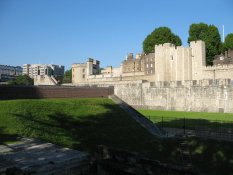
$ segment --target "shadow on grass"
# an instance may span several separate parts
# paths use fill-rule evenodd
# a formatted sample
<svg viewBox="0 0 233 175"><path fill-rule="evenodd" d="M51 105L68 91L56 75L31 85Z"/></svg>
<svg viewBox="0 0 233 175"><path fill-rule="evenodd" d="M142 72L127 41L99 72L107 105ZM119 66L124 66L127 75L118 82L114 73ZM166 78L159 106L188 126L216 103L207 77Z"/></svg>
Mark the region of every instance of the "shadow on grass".
<svg viewBox="0 0 233 175"><path fill-rule="evenodd" d="M3 127L0 127L0 145L5 145L7 143L11 143L15 142L19 140L18 137L18 135L14 134L10 134L5 132Z"/></svg>
<svg viewBox="0 0 233 175"><path fill-rule="evenodd" d="M86 151L93 153L95 150L97 145L104 145L137 152L144 156L163 162L180 165L182 164L181 157L179 150L179 140L175 139L167 139L161 140L151 135L127 114L116 105L110 105L104 104L104 108L106 108L108 112L100 114L84 116L69 115L63 112L62 109L49 115L46 120L42 118L33 116L33 114L29 111L25 114L14 114L24 126L24 128L20 134L26 136L39 138L43 140L64 146ZM207 174L231 174L233 171L233 144L230 143L207 140L203 140L192 138L187 141L190 148L194 169ZM172 125L174 121L167 121L167 125ZM209 121L205 121L207 125Z"/></svg>
<svg viewBox="0 0 233 175"><path fill-rule="evenodd" d="M233 142L221 141L211 139L189 138L188 143L191 154L192 161L195 169L200 169L202 173L214 175L225 174L233 174ZM233 130L233 122L226 123L228 122L211 121L202 119L173 119L169 118L164 120L156 123L159 127L168 128L175 128L184 129L188 129L195 130L195 128L206 128L213 132L217 132L224 133L229 132L230 135Z"/></svg>
<svg viewBox="0 0 233 175"><path fill-rule="evenodd" d="M172 154L176 156L170 156L173 148L174 148L174 144L161 144L168 141L161 141L157 138L151 135L117 105L113 104L105 104L103 105L107 112L100 114L84 116L69 115L61 111L57 111L51 114L45 120L41 117L35 117L29 110L24 114L13 114L22 123L23 127L20 132L21 135L38 138L64 146L87 151L91 153L95 151L97 145L104 145L128 150L138 152L150 158L161 158L162 161L168 161L177 162L177 157L179 153L175 148Z"/></svg>
<svg viewBox="0 0 233 175"><path fill-rule="evenodd" d="M156 119L155 124L162 128L178 128L183 129L185 125L186 130L187 129L193 129L193 130L198 127L205 127L216 131L222 129L226 128L230 129L231 127L233 130L233 122L222 121L218 120L211 120L200 119L178 118L174 118L164 117L162 120L162 118L158 120L159 119Z"/></svg>

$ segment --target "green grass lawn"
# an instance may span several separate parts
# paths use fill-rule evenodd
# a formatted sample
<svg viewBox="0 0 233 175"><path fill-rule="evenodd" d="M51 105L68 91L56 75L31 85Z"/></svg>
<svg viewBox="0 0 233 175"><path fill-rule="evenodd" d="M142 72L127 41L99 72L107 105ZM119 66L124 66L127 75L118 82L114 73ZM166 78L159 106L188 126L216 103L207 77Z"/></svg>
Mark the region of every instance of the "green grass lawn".
<svg viewBox="0 0 233 175"><path fill-rule="evenodd" d="M194 112L173 111L149 110L146 110L142 109L138 111L141 113L152 121L157 124L161 127L165 127L182 128L184 123L185 118L185 122L186 128L190 129L194 129L196 127L200 126L204 127L217 128L215 129L222 127L229 128L233 128L233 114L225 113L214 113Z"/></svg>
<svg viewBox="0 0 233 175"><path fill-rule="evenodd" d="M216 120L225 121L229 121L233 122L233 114L227 113L214 113L196 112L190 112L176 111L152 110L146 110L142 109L138 111L140 112L144 115L148 117L150 116L150 117L154 119L164 117L171 117L180 118L184 118L184 117L188 119L202 119L214 121Z"/></svg>
<svg viewBox="0 0 233 175"><path fill-rule="evenodd" d="M53 99L31 100L8 100L0 101L0 128L1 138L0 143L4 143L16 140L16 136L24 136L37 138L64 146L81 150L92 152L95 150L96 146L100 144L127 149L134 151L141 152L146 155L150 155L148 149L143 150L142 148L151 147L151 143L155 142L154 146L159 141L152 136L117 105L113 103L110 99L98 98L100 99ZM141 140L140 144L137 140ZM150 151L153 148L149 148Z"/></svg>
<svg viewBox="0 0 233 175"><path fill-rule="evenodd" d="M81 150L87 151L92 155L97 145L101 144L113 147L124 149L131 151L137 152L144 156L158 160L165 163L170 163L178 165L182 163L179 150L179 140L173 139L159 139L151 135L118 106L109 99L100 98L98 99L53 99L31 100L4 100L0 101L0 145L9 142L16 141L18 136L32 137L37 138L64 146ZM188 140L192 154L193 168L207 174L231 174L233 171L233 143L203 140L193 138Z"/></svg>

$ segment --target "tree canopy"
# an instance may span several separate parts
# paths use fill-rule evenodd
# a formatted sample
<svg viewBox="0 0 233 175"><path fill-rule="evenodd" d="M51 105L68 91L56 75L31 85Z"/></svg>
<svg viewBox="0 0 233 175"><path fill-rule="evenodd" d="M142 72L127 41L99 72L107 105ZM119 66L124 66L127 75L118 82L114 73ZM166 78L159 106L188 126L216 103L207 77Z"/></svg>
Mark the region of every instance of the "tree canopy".
<svg viewBox="0 0 233 175"><path fill-rule="evenodd" d="M171 43L177 46L180 46L182 43L180 37L176 35L167 27L158 27L160 28L156 28L152 33L147 36L143 42L143 50L146 54L154 52L154 49L155 45L167 43Z"/></svg>
<svg viewBox="0 0 233 175"><path fill-rule="evenodd" d="M225 38L224 45L224 51L229 49L233 49L233 33L228 34Z"/></svg>
<svg viewBox="0 0 233 175"><path fill-rule="evenodd" d="M200 23L198 24L192 24L189 29L189 34L188 43L192 42L190 41L195 41L200 40L204 41L206 46L206 61L207 65L212 65L213 63L214 56L220 54L222 50L222 46L221 39L219 32L216 26L212 25L208 25L204 23Z"/></svg>
<svg viewBox="0 0 233 175"><path fill-rule="evenodd" d="M71 83L72 81L72 70L70 69L71 70L66 70L64 76L63 81L61 82L66 83Z"/></svg>
<svg viewBox="0 0 233 175"><path fill-rule="evenodd" d="M27 75L21 75L19 76L15 79L13 80L11 80L7 83L10 85L26 85L24 86L34 85L34 80Z"/></svg>

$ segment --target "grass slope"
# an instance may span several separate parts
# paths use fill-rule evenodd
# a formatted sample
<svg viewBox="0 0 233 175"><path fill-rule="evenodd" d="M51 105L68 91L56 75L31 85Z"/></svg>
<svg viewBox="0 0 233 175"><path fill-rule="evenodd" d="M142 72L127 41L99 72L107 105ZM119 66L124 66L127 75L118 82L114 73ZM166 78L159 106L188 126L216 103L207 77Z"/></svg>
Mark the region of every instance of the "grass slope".
<svg viewBox="0 0 233 175"><path fill-rule="evenodd" d="M149 145L153 142L158 142L152 136L148 134L146 130L139 125L127 114L110 100L101 98L99 99L53 99L31 100L20 100L0 101L0 125L1 139L0 143L13 140L17 135L38 138L61 145L82 150L93 151L97 145L102 144L136 151L140 151L144 145ZM137 140L141 140L140 144ZM148 153L146 149L144 153Z"/></svg>
<svg viewBox="0 0 233 175"><path fill-rule="evenodd" d="M149 110L139 110L139 112L148 117L152 121L161 127L176 128L183 128L185 122L185 127L188 129L194 129L197 127L207 127L215 129L226 128L233 128L233 114L219 113L213 113L193 112L189 112L173 111L169 111Z"/></svg>
<svg viewBox="0 0 233 175"><path fill-rule="evenodd" d="M137 152L145 156L168 163L181 164L181 158L179 150L179 140L167 139L161 140L156 138L151 135L120 108L108 99L99 98L101 99L54 99L32 100L20 100L0 101L0 144L10 141L15 141L17 136L25 136L38 138L67 147L88 151L92 153L95 149L97 145L102 144ZM190 139L189 144L192 155L193 165L195 169L207 174L229 174L233 172L233 143L211 141L194 139Z"/></svg>
<svg viewBox="0 0 233 175"><path fill-rule="evenodd" d="M184 118L184 117L188 119L203 119L211 121L219 120L220 121L228 121L233 122L233 114L227 113L212 113L196 112L192 112L176 111L152 110L146 110L143 109L139 110L143 115L152 117L152 119L156 119L157 118L161 119L161 117L171 117L180 118Z"/></svg>

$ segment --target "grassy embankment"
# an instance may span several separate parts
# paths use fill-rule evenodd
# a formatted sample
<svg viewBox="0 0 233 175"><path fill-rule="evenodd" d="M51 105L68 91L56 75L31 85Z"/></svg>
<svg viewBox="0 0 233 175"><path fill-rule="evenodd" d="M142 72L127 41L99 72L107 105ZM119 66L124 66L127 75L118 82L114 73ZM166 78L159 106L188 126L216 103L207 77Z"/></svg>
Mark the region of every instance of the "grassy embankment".
<svg viewBox="0 0 233 175"><path fill-rule="evenodd" d="M152 148L151 143L155 142L154 146L158 141L148 134L146 130L139 125L126 113L109 99L99 98L101 99L53 99L31 100L8 100L0 101L0 128L1 138L0 143L4 143L10 141L14 141L17 136L24 136L38 138L64 146L92 152L98 144L102 144L127 149L135 151L139 151L143 148L151 147L149 150L153 149ZM147 149L141 152L148 153ZM140 143L137 141L141 140Z"/></svg>
<svg viewBox="0 0 233 175"><path fill-rule="evenodd" d="M0 101L0 145L9 141L13 141L17 140L17 136L23 136L39 138L57 144L68 147L87 151L91 153L94 151L97 145L102 144L137 152L147 157L174 164L181 164L181 159L179 149L179 141L174 139L169 139L161 140L152 136L118 106L114 104L110 99L54 99L32 100L20 100ZM211 141L194 139L190 139L189 142L194 169L199 170L208 174L231 174L228 172L233 172L233 143Z"/></svg>
<svg viewBox="0 0 233 175"><path fill-rule="evenodd" d="M227 113L214 113L194 112L173 111L172 111L150 110L144 110L142 109L138 111L141 113L152 121L160 126L180 128L182 128L184 123L184 118L185 120L186 128L193 129L198 126L204 126L212 128L227 127L232 127L233 129L233 114Z"/></svg>
<svg viewBox="0 0 233 175"><path fill-rule="evenodd" d="M152 117L152 119L154 119L159 118L159 120L162 116L165 117L171 117L180 118L184 118L184 117L188 119L205 119L211 121L217 120L226 121L233 121L233 114L227 113L215 113L197 112L193 112L175 111L171 111L153 110L146 110L140 109L142 110L139 110L143 115Z"/></svg>

